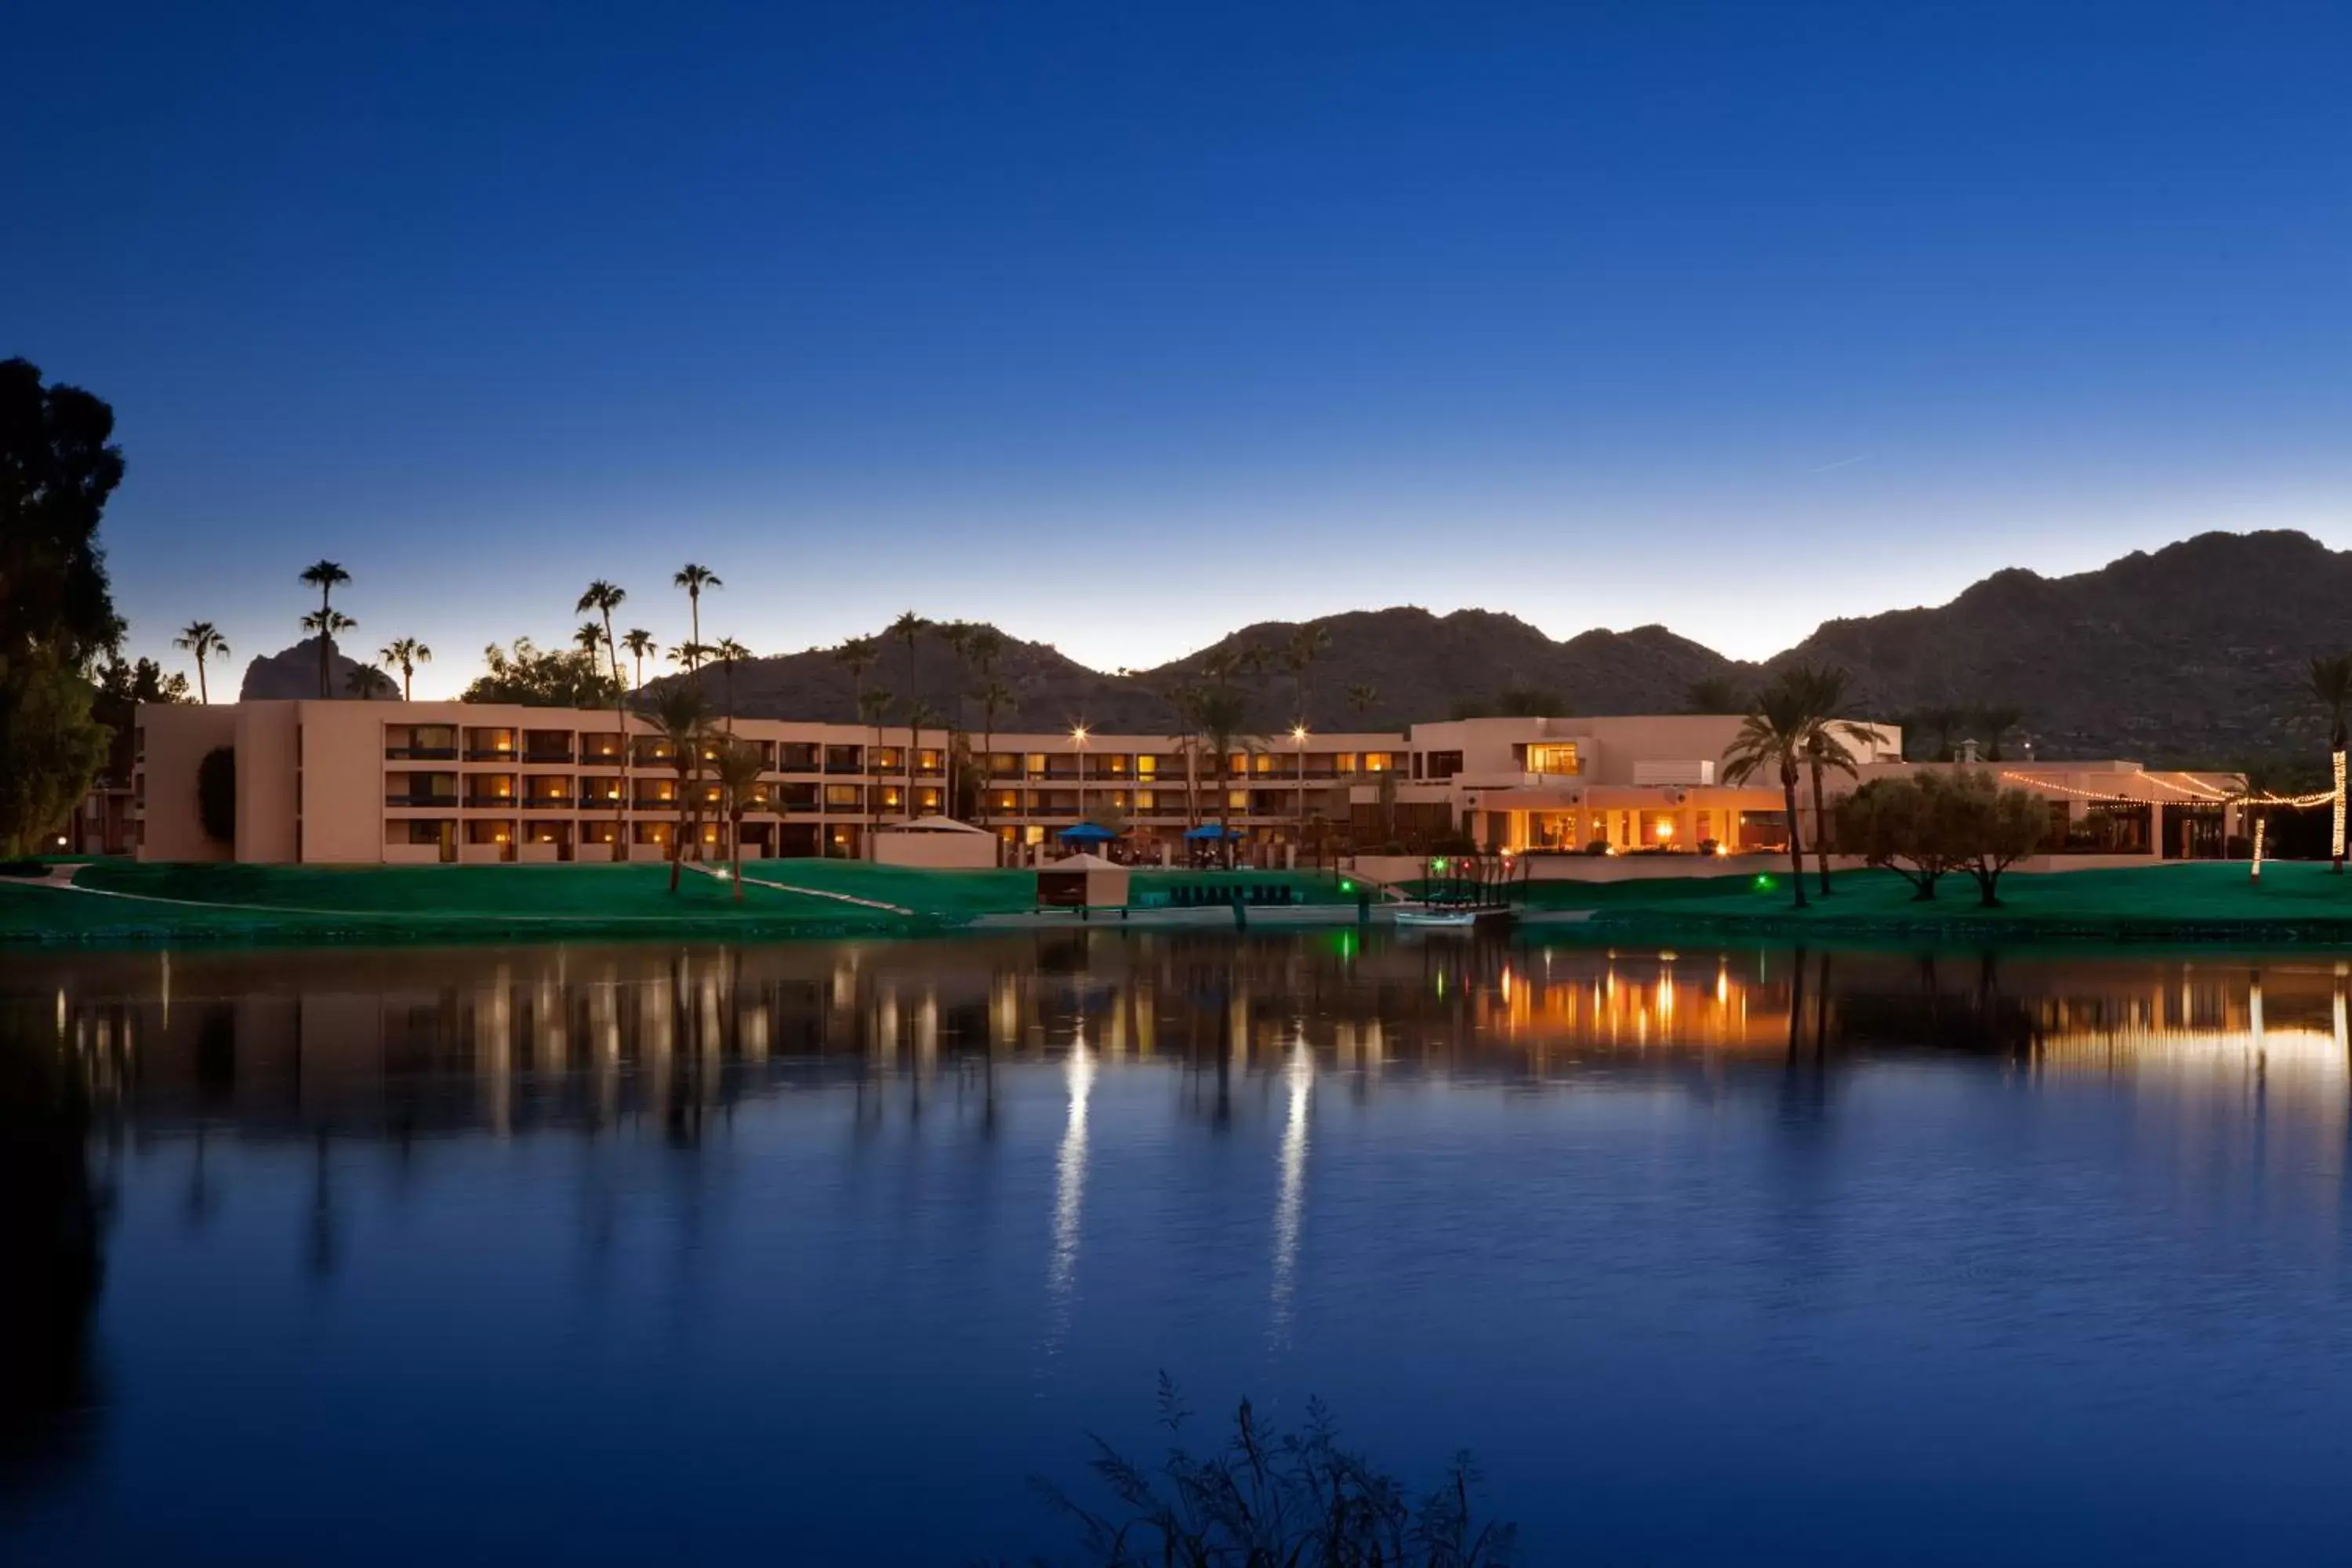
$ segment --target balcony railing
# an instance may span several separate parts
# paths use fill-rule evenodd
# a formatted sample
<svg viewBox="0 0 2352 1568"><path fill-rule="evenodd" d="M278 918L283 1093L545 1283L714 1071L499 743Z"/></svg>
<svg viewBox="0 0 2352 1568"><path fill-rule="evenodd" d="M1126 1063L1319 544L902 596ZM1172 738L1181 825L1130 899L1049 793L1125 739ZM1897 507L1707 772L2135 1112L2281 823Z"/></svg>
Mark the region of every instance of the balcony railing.
<svg viewBox="0 0 2352 1568"><path fill-rule="evenodd" d="M567 811L572 808L574 803L570 796L541 795L527 797L523 803L525 810L541 811Z"/></svg>
<svg viewBox="0 0 2352 1568"><path fill-rule="evenodd" d="M455 793L442 794L420 794L412 792L404 794L387 794L384 803L387 807L456 807L459 798Z"/></svg>
<svg viewBox="0 0 2352 1568"><path fill-rule="evenodd" d="M474 795L469 794L464 799L463 805L469 809L513 809L520 804L515 796Z"/></svg>
<svg viewBox="0 0 2352 1568"><path fill-rule="evenodd" d="M508 761L515 759L519 753L511 748L482 747L467 747L465 752L465 761Z"/></svg>
<svg viewBox="0 0 2352 1568"><path fill-rule="evenodd" d="M456 760L458 753L455 747L386 746L384 753L386 760L435 760L438 761Z"/></svg>
<svg viewBox="0 0 2352 1568"><path fill-rule="evenodd" d="M568 749L528 749L521 753L523 760L528 763L561 763L569 764L573 760L572 752Z"/></svg>

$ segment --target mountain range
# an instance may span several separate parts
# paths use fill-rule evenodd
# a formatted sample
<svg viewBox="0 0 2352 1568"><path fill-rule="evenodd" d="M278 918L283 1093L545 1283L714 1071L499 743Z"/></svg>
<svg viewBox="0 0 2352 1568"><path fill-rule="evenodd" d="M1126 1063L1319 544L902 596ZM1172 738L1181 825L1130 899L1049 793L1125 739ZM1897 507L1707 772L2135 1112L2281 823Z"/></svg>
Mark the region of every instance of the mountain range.
<svg viewBox="0 0 2352 1568"><path fill-rule="evenodd" d="M1470 608L1440 615L1411 605L1342 614L1310 622L1328 636L1302 681L1278 658L1298 625L1262 622L1156 668L1103 673L1064 657L1049 645L1005 637L993 675L1013 694L999 730L1055 730L1081 721L1106 731L1161 731L1174 724L1170 693L1219 661L1271 654L1242 684L1256 692L1256 724L1281 729L1301 715L1316 730L1391 728L1475 710L1608 714L1685 711L1694 682L1754 684L1797 660L1843 667L1853 678L1856 716L1892 720L1935 706L2013 707L2038 756L2216 761L2307 743L2325 725L2305 693L2308 658L2352 647L2352 556L2299 532L2206 533L2156 551L2134 552L2096 570L2056 578L2011 568L1980 580L1947 604L1827 622L1795 647L1759 663L1735 661L1660 626L1585 632L1560 641L1509 614ZM832 648L816 648L704 671L709 693L742 716L856 721L856 684ZM866 686L923 698L937 710L977 680L935 630L919 636L913 649L884 635ZM302 644L247 671L247 696L306 671L315 690L315 644ZM979 705L965 699L958 721L980 729Z"/></svg>

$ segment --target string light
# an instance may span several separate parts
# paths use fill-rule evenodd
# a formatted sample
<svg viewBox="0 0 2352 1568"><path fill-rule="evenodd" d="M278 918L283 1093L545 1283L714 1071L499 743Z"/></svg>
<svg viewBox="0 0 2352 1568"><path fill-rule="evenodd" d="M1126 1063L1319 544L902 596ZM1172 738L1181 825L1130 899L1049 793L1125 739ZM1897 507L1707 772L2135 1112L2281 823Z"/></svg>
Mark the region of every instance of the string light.
<svg viewBox="0 0 2352 1568"><path fill-rule="evenodd" d="M2346 848L2347 807L2346 796L2347 752L2339 749L2332 752L2333 803L2332 824L2332 855L2339 863L2344 857Z"/></svg>
<svg viewBox="0 0 2352 1568"><path fill-rule="evenodd" d="M2251 879L2258 882L2262 873L2267 818L2258 815L2255 820L2252 837Z"/></svg>
<svg viewBox="0 0 2352 1568"><path fill-rule="evenodd" d="M2248 792L2204 796L2180 792L2187 798L2215 805L2259 805L2305 808L2342 799L2340 790L2332 790L2289 797L2271 793L2257 795ZM2080 788L2009 770L2002 778L2042 791L2100 803L2127 805L2156 805L2161 803L2130 795ZM2151 775L2141 774L2152 784L2171 789L2179 787Z"/></svg>

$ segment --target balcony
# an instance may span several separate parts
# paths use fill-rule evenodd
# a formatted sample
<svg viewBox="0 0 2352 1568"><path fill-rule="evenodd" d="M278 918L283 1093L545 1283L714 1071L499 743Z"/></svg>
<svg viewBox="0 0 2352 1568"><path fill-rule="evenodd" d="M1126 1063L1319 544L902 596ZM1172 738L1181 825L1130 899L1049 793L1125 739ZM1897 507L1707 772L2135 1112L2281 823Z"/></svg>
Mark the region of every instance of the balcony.
<svg viewBox="0 0 2352 1568"><path fill-rule="evenodd" d="M383 800L387 808L424 808L427 807L454 808L458 805L458 795L454 793L388 793Z"/></svg>
<svg viewBox="0 0 2352 1568"><path fill-rule="evenodd" d="M573 808L574 803L570 796L541 795L527 797L523 803L523 810L535 812L568 812Z"/></svg>
<svg viewBox="0 0 2352 1568"><path fill-rule="evenodd" d="M422 760L443 761L456 760L458 754L456 747L386 746L384 755L387 760Z"/></svg>
<svg viewBox="0 0 2352 1568"><path fill-rule="evenodd" d="M570 749L534 748L525 750L520 755L525 763L541 763L571 764L574 759Z"/></svg>
<svg viewBox="0 0 2352 1568"><path fill-rule="evenodd" d="M503 796L468 794L464 797L463 804L467 809L488 809L509 810L516 808L520 803L516 797L511 795Z"/></svg>
<svg viewBox="0 0 2352 1568"><path fill-rule="evenodd" d="M470 762L511 762L520 754L511 748L495 748L469 747L464 752L464 760Z"/></svg>

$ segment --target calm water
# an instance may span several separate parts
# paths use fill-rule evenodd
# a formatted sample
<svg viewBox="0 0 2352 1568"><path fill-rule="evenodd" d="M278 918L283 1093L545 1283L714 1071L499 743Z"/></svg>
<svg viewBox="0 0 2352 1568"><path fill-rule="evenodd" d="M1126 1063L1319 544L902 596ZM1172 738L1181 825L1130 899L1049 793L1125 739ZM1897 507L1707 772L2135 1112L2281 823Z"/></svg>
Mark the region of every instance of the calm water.
<svg viewBox="0 0 2352 1568"><path fill-rule="evenodd" d="M1082 1482L1089 1428L1151 1455L1154 1378L1166 1369L1206 1418L1245 1394L1286 1421L1321 1394L1352 1442L1415 1479L1468 1445L1533 1563L2161 1563L2339 1558L2352 1411L2346 968L2325 955L2095 958L1645 950L1098 934L945 943L8 958L0 968L0 1551L5 1562L961 1562L1066 1545L1024 1479Z"/></svg>

